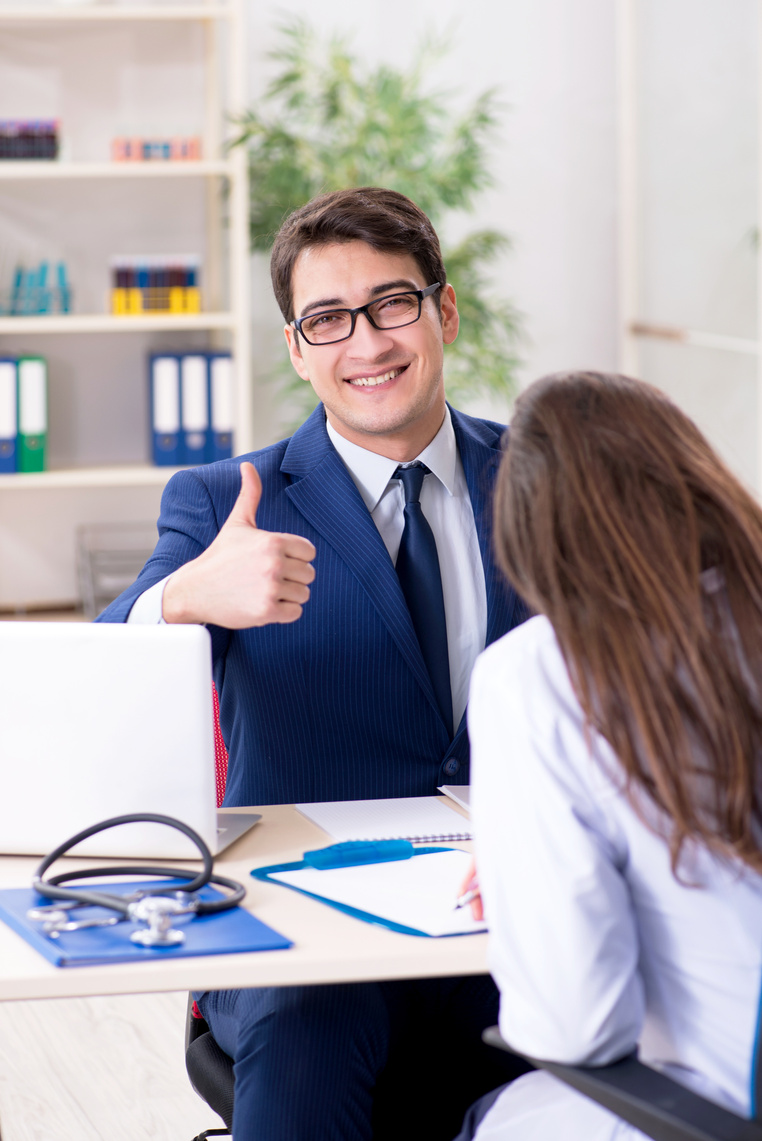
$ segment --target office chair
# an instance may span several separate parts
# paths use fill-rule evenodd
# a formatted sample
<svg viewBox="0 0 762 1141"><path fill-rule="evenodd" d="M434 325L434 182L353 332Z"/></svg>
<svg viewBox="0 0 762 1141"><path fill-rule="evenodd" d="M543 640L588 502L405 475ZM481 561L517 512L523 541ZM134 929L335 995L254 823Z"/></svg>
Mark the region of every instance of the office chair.
<svg viewBox="0 0 762 1141"><path fill-rule="evenodd" d="M536 1068L543 1069L637 1128L655 1141L762 1141L762 1126L759 1113L750 1121L735 1114L691 1091L665 1075L641 1063L635 1053L604 1067L590 1067L567 1065L527 1057ZM482 1036L485 1043L515 1053L501 1036L496 1025L485 1030ZM756 1051L754 1081L756 1090L762 1093L762 1051Z"/></svg>
<svg viewBox="0 0 762 1141"><path fill-rule="evenodd" d="M193 1089L225 1121L226 1129L212 1128L200 1133L192 1141L205 1141L208 1137L231 1135L232 1129L234 1080L233 1075L233 1061L217 1044L191 995L189 995L186 1019L185 1042L185 1054L186 1068ZM218 808L224 797L227 773L228 755L219 724L219 701L216 687L213 687L216 799Z"/></svg>
<svg viewBox="0 0 762 1141"><path fill-rule="evenodd" d="M217 1044L190 994L186 1018L185 1053L186 1069L193 1089L224 1121L226 1129L214 1128L203 1131L192 1141L204 1141L210 1136L229 1136L232 1131L234 1092L233 1061Z"/></svg>

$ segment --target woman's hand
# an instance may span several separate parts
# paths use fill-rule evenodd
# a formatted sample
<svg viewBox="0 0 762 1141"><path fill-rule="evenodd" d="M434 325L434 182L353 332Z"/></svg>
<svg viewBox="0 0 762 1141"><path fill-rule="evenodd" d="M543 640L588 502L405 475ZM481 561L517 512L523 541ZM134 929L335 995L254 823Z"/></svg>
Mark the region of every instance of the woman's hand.
<svg viewBox="0 0 762 1141"><path fill-rule="evenodd" d="M472 857L468 871L460 886L458 894L458 906L464 906L469 902L473 919L482 922L484 918L483 904L479 889L475 858ZM467 896L467 901L463 898Z"/></svg>

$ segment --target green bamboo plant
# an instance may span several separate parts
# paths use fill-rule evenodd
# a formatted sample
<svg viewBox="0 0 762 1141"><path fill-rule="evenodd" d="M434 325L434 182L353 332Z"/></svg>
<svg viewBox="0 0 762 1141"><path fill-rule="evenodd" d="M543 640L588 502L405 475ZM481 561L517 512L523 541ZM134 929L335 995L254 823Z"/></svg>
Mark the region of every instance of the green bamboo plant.
<svg viewBox="0 0 762 1141"><path fill-rule="evenodd" d="M455 288L462 319L458 340L446 349L445 376L448 395L455 403L473 395L490 393L508 400L514 395L520 320L511 302L493 296L487 284L488 266L510 243L506 235L494 230L476 230L449 247L446 242L448 216L472 210L477 193L494 183L489 169L490 145L500 118L495 90L484 91L463 112L453 112L448 94L426 91L427 74L448 50L441 42L427 41L418 50L415 64L407 71L384 64L371 69L358 59L345 38L322 39L304 20L296 20L280 26L280 43L271 56L280 66L261 101L238 121L240 131L234 143L248 149L251 181L251 239L254 250L268 252L280 223L289 213L319 193L351 186L382 185L406 194L427 212L441 236L448 279ZM299 381L287 386L301 413L310 390Z"/></svg>

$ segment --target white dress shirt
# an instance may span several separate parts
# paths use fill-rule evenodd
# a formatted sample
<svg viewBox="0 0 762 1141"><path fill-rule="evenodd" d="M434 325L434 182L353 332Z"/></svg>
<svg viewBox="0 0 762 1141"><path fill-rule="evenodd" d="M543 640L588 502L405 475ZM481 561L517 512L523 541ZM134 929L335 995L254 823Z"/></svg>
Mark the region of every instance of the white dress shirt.
<svg viewBox="0 0 762 1141"><path fill-rule="evenodd" d="M668 832L664 817L643 797L640 815L623 793L623 771L607 742L595 732L585 733L584 717L551 626L545 617L535 617L490 646L475 665L470 703L472 810L480 884L490 931L489 965L500 990L500 1028L509 1043L529 1056L600 1066L639 1046L641 1059L741 1115L750 1111L750 1080L762 962L762 877L731 861L722 862L694 843L686 843L680 869L684 883L672 875L668 845L644 820ZM479 1127L476 1141L622 1141L644 1135L541 1071L522 1076L502 1093Z"/></svg>
<svg viewBox="0 0 762 1141"><path fill-rule="evenodd" d="M422 509L435 537L440 565L447 627L449 661L454 723L457 728L466 706L472 668L486 641L487 611L485 579L471 502L450 416L447 408L444 421L437 435L416 459L426 464L432 474L424 479L420 500ZM404 524L404 493L401 482L392 478L398 462L351 443L327 423L328 435L357 487L395 565ZM161 599L168 576L143 593L133 605L127 622L157 623L161 621Z"/></svg>
<svg viewBox="0 0 762 1141"><path fill-rule="evenodd" d="M485 646L487 621L486 586L472 506L450 416L448 408L438 434L416 458L430 469L431 475L424 478L420 499L422 510L434 534L440 566L445 610L454 726L458 726L466 707L471 674L477 656ZM351 443L327 423L328 435L351 475L369 511L395 566L404 525L404 490L400 479L392 479L398 462Z"/></svg>

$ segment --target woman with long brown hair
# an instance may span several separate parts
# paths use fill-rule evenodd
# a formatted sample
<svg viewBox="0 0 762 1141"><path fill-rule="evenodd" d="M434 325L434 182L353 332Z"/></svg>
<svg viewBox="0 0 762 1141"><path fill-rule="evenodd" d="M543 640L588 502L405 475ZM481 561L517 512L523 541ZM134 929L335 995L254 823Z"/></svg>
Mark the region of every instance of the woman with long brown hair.
<svg viewBox="0 0 762 1141"><path fill-rule="evenodd" d="M490 929L490 965L501 992L500 1030L514 1048L536 1057L596 1066L640 1048L641 1058L738 1113L751 1114L750 1082L762 954L762 511L687 417L654 387L623 377L592 372L548 376L528 388L517 403L498 482L495 535L499 559L507 578L538 615L485 651L477 663L471 688L472 798L480 886ZM479 1125L478 1141L607 1141L643 1134L539 1071L519 1079L501 1093Z"/></svg>

